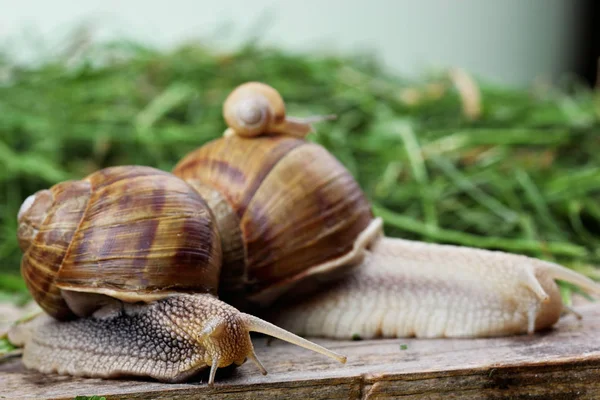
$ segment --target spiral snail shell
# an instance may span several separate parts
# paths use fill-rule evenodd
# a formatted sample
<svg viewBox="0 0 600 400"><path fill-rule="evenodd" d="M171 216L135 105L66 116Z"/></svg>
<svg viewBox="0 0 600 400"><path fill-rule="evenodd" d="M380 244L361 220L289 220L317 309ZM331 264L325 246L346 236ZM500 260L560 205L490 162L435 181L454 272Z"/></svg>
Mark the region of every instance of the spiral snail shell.
<svg viewBox="0 0 600 400"><path fill-rule="evenodd" d="M221 256L219 233L206 203L189 185L165 172L148 167L121 166L100 170L79 181L62 182L47 190L42 190L26 201L20 214L18 235L24 255L22 261L22 274L29 289L37 303L49 314L58 319L70 319L87 314L93 305L83 303L96 300L94 296L77 296L78 301L67 304L77 293L95 293L130 302L160 298L176 292L217 293Z"/></svg>

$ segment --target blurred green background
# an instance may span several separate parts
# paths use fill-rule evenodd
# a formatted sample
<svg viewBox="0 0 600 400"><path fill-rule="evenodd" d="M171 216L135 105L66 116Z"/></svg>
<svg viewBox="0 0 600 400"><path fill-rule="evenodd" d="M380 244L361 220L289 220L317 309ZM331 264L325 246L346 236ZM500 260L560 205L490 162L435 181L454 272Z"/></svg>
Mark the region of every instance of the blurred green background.
<svg viewBox="0 0 600 400"><path fill-rule="evenodd" d="M285 98L290 115L337 114L338 120L317 124L317 132L308 139L325 145L353 173L373 203L375 212L384 218L386 232L391 236L504 250L557 261L597 279L600 262L600 95L585 81L570 73L570 64L551 64L554 54L544 59L544 69L537 62L529 62L530 69L511 67L499 73L468 61L477 59L452 50L445 63L464 68L445 67L442 61L437 69L406 74L375 53L347 49L339 52L299 51L281 43L264 43L252 34L233 45L219 46L209 39L165 45L146 40L107 39L95 42L93 32L85 28L61 37L60 45L23 58L24 51L15 52L15 41L7 41L0 56L0 291L2 299L24 299L24 286L18 272L20 255L16 238L16 214L23 200L31 193L66 179L78 179L99 168L123 164L141 164L169 170L188 152L223 133L222 101L237 84L256 79L276 87ZM424 48L434 40L421 36L418 46ZM548 37L538 33L533 43L543 44ZM568 301L571 288L563 285L563 293ZM561 35L567 45L572 37ZM535 79L554 75L554 80ZM489 47L490 54L501 50Z"/></svg>

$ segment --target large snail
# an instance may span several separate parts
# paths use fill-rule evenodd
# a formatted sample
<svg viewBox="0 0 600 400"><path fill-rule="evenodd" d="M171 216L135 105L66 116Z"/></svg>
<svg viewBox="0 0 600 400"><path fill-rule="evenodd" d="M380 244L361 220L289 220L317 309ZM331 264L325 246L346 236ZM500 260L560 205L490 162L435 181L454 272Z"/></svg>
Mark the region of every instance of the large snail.
<svg viewBox="0 0 600 400"><path fill-rule="evenodd" d="M372 214L368 200L348 171L324 148L303 138L314 119L300 120L287 118L281 97L272 87L250 82L233 91L224 104L224 115L230 126L225 135L186 155L170 174L147 167L115 167L97 172L80 181L61 183L26 200L19 214L19 236L24 255L21 270L34 297L48 315L14 327L9 337L24 348L24 365L42 371L95 377L148 376L164 381L181 381L210 366L210 384L217 368L251 359L264 371L253 352L248 331L268 333L344 361L343 357L280 329L284 328L298 335L347 339L353 337L479 337L529 333L552 327L564 309L555 279L567 280L594 294L600 294L600 286L588 278L556 264L519 255L456 246L432 244L384 237L381 220ZM263 313L273 325L244 312Z"/></svg>

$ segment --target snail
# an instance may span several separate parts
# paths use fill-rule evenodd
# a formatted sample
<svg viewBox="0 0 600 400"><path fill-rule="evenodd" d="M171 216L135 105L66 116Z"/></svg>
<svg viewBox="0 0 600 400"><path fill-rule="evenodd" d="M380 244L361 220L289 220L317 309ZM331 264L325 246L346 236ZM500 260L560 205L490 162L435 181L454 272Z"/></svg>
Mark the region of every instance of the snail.
<svg viewBox="0 0 600 400"><path fill-rule="evenodd" d="M223 113L229 127L224 135L186 154L170 172L159 172L148 167L113 167L96 173L68 188L64 182L25 201L19 215L19 237L24 253L22 268L28 286L47 314L12 329L11 340L24 347L24 365L41 371L100 377L139 375L170 382L188 379L197 370L210 368L209 383L213 384L216 368L250 359L264 372L253 351L247 331L264 332L304 346L344 362L344 357L292 335L341 339L389 337L443 338L448 337L483 337L531 333L554 326L565 309L555 280L566 280L598 296L600 284L563 266L531 257L495 251L387 237L366 196L348 170L323 147L305 138L318 118L299 121L286 115L280 95L264 83L250 82L235 89L224 103ZM44 244L48 237L59 241L61 246ZM58 246L65 249L64 258L51 250ZM260 109L248 111L250 102ZM48 212L51 201L58 205Z"/></svg>
<svg viewBox="0 0 600 400"><path fill-rule="evenodd" d="M145 376L168 382L182 381L210 367L209 384L213 385L217 368L242 364L247 359L252 360L263 374L267 372L256 356L249 335L250 331L265 333L321 353L345 363L345 357L292 334L256 317L243 313L216 298L222 262L221 238L211 211L202 197L187 183L171 174L145 166L121 166L100 170L79 181L67 181L36 193L25 200L18 214L18 238L23 254L21 271L29 291L45 313L10 330L7 336L14 344L24 346L23 361L26 366L46 372L98 377Z"/></svg>
<svg viewBox="0 0 600 400"><path fill-rule="evenodd" d="M245 137L259 136L267 132L304 137L313 131L311 124L321 121L335 119L335 115L317 116L302 118L287 116L285 104L279 92L272 87L260 82L248 82L237 87L225 100L223 107L223 116L228 127L223 136L230 136L234 134Z"/></svg>
<svg viewBox="0 0 600 400"><path fill-rule="evenodd" d="M229 124L224 138L212 141L189 153L175 166L173 173L190 183L200 192L209 192L211 208L217 208L217 202L227 209L221 231L236 225L236 248L244 249L243 261L231 259L231 264L244 264L247 268L238 270L246 287L240 296L232 284L225 287L235 294L223 293L226 298L245 299L240 307L263 313L272 322L298 335L341 339L387 337L484 337L528 333L546 329L554 325L564 311L574 311L564 305L555 280L563 280L579 286L592 294L600 295L600 284L561 265L517 254L458 246L426 243L384 236L381 218L374 217L367 198L349 172L325 148L304 139L312 130L310 123L323 118L306 119L303 130L294 126L286 130L287 120L281 98L274 88L259 82L248 82L234 89L223 104L223 115L242 115L250 102L264 109L255 115L278 115L276 128L266 117L259 132L256 122Z"/></svg>

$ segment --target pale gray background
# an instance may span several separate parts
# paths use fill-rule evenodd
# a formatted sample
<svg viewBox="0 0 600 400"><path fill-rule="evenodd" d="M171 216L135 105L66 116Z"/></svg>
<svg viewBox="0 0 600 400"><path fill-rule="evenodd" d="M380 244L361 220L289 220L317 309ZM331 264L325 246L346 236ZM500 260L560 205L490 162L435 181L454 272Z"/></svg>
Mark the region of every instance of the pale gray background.
<svg viewBox="0 0 600 400"><path fill-rule="evenodd" d="M40 1L14 1L0 0L0 44L21 52L24 58L51 52L59 46L27 53L16 39L43 37L45 42L58 43L70 29L85 21L93 25L99 38L126 36L161 46L170 46L190 38L205 38L224 50L254 33L259 33L264 43L280 45L293 50L306 51L349 51L357 49L373 51L393 72L411 76L432 68L459 66L489 80L517 85L529 84L536 77L554 77L560 72L572 69L575 40L573 30L577 25L576 9L578 2L567 0L254 0L187 1L177 0L154 2L150 0L100 1L66 0Z"/></svg>

